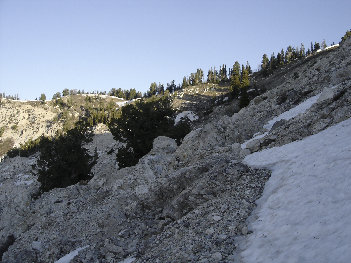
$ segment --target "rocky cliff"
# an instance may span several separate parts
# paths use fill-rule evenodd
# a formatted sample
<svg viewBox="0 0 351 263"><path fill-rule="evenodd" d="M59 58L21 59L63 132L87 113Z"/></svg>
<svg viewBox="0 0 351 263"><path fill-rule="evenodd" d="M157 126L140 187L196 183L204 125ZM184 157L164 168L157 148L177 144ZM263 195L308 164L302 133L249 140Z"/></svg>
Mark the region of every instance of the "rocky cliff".
<svg viewBox="0 0 351 263"><path fill-rule="evenodd" d="M0 166L0 244L3 262L96 262L233 262L238 259L237 251L241 238L252 233L247 226L247 219L256 206L256 201L261 195L270 174L269 170L253 168L243 163L243 159L251 153L297 141L326 129L351 117L351 38L336 49L322 52L317 55L291 65L289 69L282 70L266 78L258 77L256 82L259 93L248 106L238 111L237 101L233 101L216 108L186 136L179 147L172 139L165 137L155 139L151 152L142 158L136 166L117 170L114 155L107 154L112 147L118 148L118 144L107 131L100 132L89 147L98 149L99 157L92 181L46 192L38 199L32 198L39 186L35 174L31 174L31 165L36 162L36 157L5 159Z"/></svg>

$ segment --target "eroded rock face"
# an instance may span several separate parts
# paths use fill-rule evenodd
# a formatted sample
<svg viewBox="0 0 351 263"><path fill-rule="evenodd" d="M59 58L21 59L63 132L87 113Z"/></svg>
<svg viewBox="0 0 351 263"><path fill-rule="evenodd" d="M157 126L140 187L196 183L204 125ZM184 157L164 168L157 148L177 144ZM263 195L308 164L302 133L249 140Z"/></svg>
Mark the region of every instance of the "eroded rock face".
<svg viewBox="0 0 351 263"><path fill-rule="evenodd" d="M260 195L269 176L269 171L253 169L241 163L242 159L251 152L288 143L316 133L332 125L351 117L351 84L350 75L344 72L351 72L351 39L338 49L313 57L294 67L259 82L267 91L252 100L249 106L232 115L222 114L223 110L215 109L206 122L187 135L179 147L172 138L156 137L152 151L142 158L136 166L118 170L114 155L119 146L107 131L96 134L92 143L86 146L92 152L97 151L99 158L93 170L95 177L86 184L78 184L62 189L55 189L36 199L31 198L40 188L35 175L31 174L31 165L36 162L36 157L5 159L0 166L0 244L6 243L7 238L12 235L15 241L3 252L3 262L52 262L78 248L90 246L80 251L72 262L118 262L124 259L136 262L232 262L236 246L236 237L249 234L246 225L246 219L255 206L255 201ZM319 100L303 113L291 119L278 122L268 131L263 128L268 121L319 93ZM242 143L252 138L254 134L265 132L264 136L242 147ZM299 76L296 80L293 76L296 71ZM235 100L232 107L237 107Z"/></svg>

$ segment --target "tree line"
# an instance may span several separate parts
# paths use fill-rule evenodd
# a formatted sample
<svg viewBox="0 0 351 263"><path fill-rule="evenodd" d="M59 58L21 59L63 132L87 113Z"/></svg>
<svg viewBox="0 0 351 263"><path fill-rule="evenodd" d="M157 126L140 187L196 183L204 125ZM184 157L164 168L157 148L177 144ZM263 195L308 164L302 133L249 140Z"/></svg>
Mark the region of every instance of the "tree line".
<svg viewBox="0 0 351 263"><path fill-rule="evenodd" d="M4 99L19 100L19 98L18 94L12 95L7 95L3 92L4 93L0 93L0 99L4 98Z"/></svg>
<svg viewBox="0 0 351 263"><path fill-rule="evenodd" d="M284 49L283 49L275 55L274 51L269 57L267 54L263 54L260 68L260 73L261 71L265 77L273 73L273 71L296 60L300 59L304 59L306 57L316 54L320 50L324 50L327 46L325 39L321 44L318 42L311 42L310 47L306 50L305 46L301 43L300 47L293 47L289 45L284 52Z"/></svg>

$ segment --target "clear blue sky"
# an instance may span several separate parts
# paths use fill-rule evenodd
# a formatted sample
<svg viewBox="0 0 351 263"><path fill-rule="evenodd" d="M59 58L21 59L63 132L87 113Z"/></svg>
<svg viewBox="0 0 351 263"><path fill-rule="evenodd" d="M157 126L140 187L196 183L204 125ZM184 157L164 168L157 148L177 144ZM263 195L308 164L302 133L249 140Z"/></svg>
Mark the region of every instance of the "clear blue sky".
<svg viewBox="0 0 351 263"><path fill-rule="evenodd" d="M206 75L210 67L225 64L229 67L237 60L241 63L249 62L253 69L257 68L264 53L270 54L290 45L298 46L302 43L309 47L311 41L338 43L346 31L351 28L351 0L328 1L320 0L270 1L202 0L147 0L143 1L93 0L0 0L0 91L10 95L19 94L21 99L34 99L44 92L50 99L55 92L65 89L76 89L108 91L112 88L128 89L133 88L145 92L152 81L166 83L174 79L178 83L187 75L199 68L203 69Z"/></svg>

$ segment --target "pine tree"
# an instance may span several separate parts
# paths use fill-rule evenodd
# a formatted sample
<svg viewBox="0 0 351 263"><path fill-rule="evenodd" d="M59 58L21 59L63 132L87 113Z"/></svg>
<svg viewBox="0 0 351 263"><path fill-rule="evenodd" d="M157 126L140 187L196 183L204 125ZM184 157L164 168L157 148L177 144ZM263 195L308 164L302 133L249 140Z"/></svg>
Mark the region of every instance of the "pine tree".
<svg viewBox="0 0 351 263"><path fill-rule="evenodd" d="M218 72L214 66L213 75L213 82L211 83L218 83Z"/></svg>
<svg viewBox="0 0 351 263"><path fill-rule="evenodd" d="M46 98L46 96L43 92L40 96L39 100L43 102L45 102Z"/></svg>
<svg viewBox="0 0 351 263"><path fill-rule="evenodd" d="M242 67L242 74L240 86L242 88L246 88L250 85L249 74L248 70L245 67L244 69L244 64Z"/></svg>
<svg viewBox="0 0 351 263"><path fill-rule="evenodd" d="M62 92L62 96L68 96L69 94L69 90L68 89L64 89Z"/></svg>
<svg viewBox="0 0 351 263"><path fill-rule="evenodd" d="M58 187L62 188L77 183L82 180L88 180L92 178L90 172L92 167L95 163L97 156L94 158L90 157L86 149L82 146L84 142L90 141L91 137L87 135L86 128L80 127L69 131L65 134L51 140L47 138L43 137L40 143L40 156L37 162L38 170L38 180L41 184L40 189L41 192L45 192Z"/></svg>
<svg viewBox="0 0 351 263"><path fill-rule="evenodd" d="M160 97L152 97L151 99L138 101L134 104L129 104L123 107L118 118L112 120L109 125L110 130L115 139L125 144L125 145L118 150L117 157L118 163L120 168L135 165L139 159L152 149L153 140L157 137L162 135L173 138L179 143L182 138L189 132L189 126L174 126L174 111L171 106L171 100L166 96Z"/></svg>
<svg viewBox="0 0 351 263"><path fill-rule="evenodd" d="M249 105L249 101L250 103L249 97L247 91L247 87L245 87L240 89L240 94L239 107L242 108L247 107L245 106Z"/></svg>
<svg viewBox="0 0 351 263"><path fill-rule="evenodd" d="M299 57L302 58L306 56L305 49L304 45L303 44L302 42L301 45Z"/></svg>
<svg viewBox="0 0 351 263"><path fill-rule="evenodd" d="M58 92L54 94L52 98L53 100L61 98L61 94L62 93Z"/></svg>
<svg viewBox="0 0 351 263"><path fill-rule="evenodd" d="M184 75L183 79L182 84L181 88L182 86L182 90L183 89L189 86L189 84L188 80Z"/></svg>
<svg viewBox="0 0 351 263"><path fill-rule="evenodd" d="M207 83L213 83L213 73L212 66L211 68L208 72L207 77Z"/></svg>
<svg viewBox="0 0 351 263"><path fill-rule="evenodd" d="M281 57L280 66L284 65L285 61L285 56L284 49L281 49L280 55Z"/></svg>
<svg viewBox="0 0 351 263"><path fill-rule="evenodd" d="M317 42L315 42L314 47L314 51L316 51L320 49L320 44Z"/></svg>
<svg viewBox="0 0 351 263"><path fill-rule="evenodd" d="M149 97L153 96L157 94L157 86L156 82L154 82L150 84L150 89L149 87L148 95Z"/></svg>
<svg viewBox="0 0 351 263"><path fill-rule="evenodd" d="M268 69L269 64L269 60L267 55L265 53L262 58L261 67L262 70L264 71Z"/></svg>
<svg viewBox="0 0 351 263"><path fill-rule="evenodd" d="M231 87L232 93L234 97L238 97L239 93L239 89L241 85L240 79L241 77L240 65L238 61L234 61L236 62L234 63L231 77Z"/></svg>
<svg viewBox="0 0 351 263"><path fill-rule="evenodd" d="M223 83L227 81L227 72L226 65L222 64L224 65L220 67L219 76L220 79L218 80L222 83Z"/></svg>
<svg viewBox="0 0 351 263"><path fill-rule="evenodd" d="M245 69L248 71L249 74L253 74L252 73L251 67L248 61L247 62Z"/></svg>
<svg viewBox="0 0 351 263"><path fill-rule="evenodd" d="M126 99L125 92L120 88L117 89L115 94L117 94L115 96L119 98Z"/></svg>
<svg viewBox="0 0 351 263"><path fill-rule="evenodd" d="M347 39L351 37L351 29L349 30L347 30L345 34L341 39L340 45L341 44L347 40Z"/></svg>
<svg viewBox="0 0 351 263"><path fill-rule="evenodd" d="M131 100L136 98L136 94L137 94L135 89L130 89L129 94L129 99Z"/></svg>
<svg viewBox="0 0 351 263"><path fill-rule="evenodd" d="M273 73L272 72L276 67L276 59L274 53L271 55L271 58L269 62L269 73Z"/></svg>

